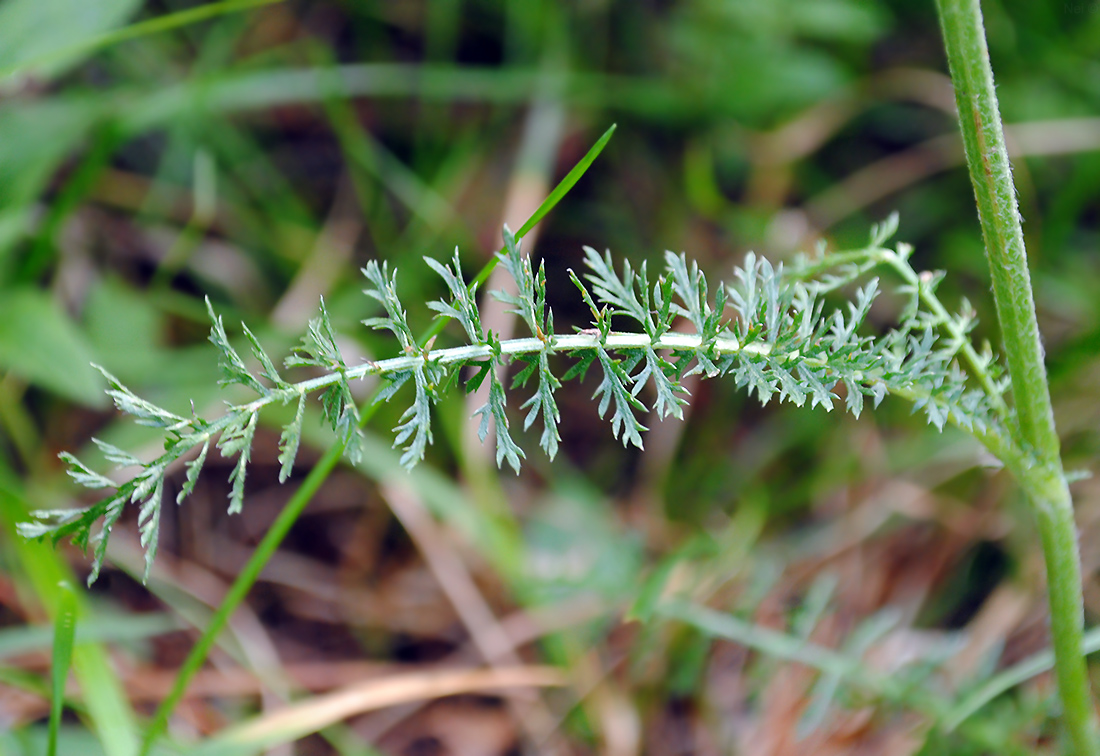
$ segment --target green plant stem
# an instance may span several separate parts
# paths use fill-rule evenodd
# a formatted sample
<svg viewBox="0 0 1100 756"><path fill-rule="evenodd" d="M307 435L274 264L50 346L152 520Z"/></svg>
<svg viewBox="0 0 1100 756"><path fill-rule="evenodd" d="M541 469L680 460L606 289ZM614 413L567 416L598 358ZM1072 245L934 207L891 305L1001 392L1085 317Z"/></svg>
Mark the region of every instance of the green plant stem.
<svg viewBox="0 0 1100 756"><path fill-rule="evenodd" d="M1021 473L1021 483L1035 511L1046 564L1056 673L1067 731L1077 754L1100 755L1096 714L1091 701L1082 643L1083 617L1081 572L1072 502L1063 474L1058 437L1055 429L1020 220L978 0L937 0L951 77L954 84L965 153L973 185L990 268L997 313L1002 332L1018 421L1017 442L1036 457Z"/></svg>
<svg viewBox="0 0 1100 756"><path fill-rule="evenodd" d="M182 699L191 680L203 665L210 650L235 610L247 595L263 569L314 495L343 456L345 444L339 440L324 453L268 530L235 580L205 629L181 666L169 695L159 705L144 735L140 755L148 756L153 745L166 728L169 717ZM517 239L522 238L569 192L607 145L616 128L613 124L552 191L515 235ZM369 423L379 406L372 397L360 413L360 428ZM441 331L447 319L439 318L419 342L423 345ZM484 283L498 260L495 255L483 268L475 279L475 283Z"/></svg>
<svg viewBox="0 0 1100 756"><path fill-rule="evenodd" d="M984 238L998 319L1002 328L1007 363L1012 381L1013 395L1019 420L1021 440L1032 446L1039 458L1046 461L1059 458L1059 444L1053 420L1023 236L1009 160L1005 144L978 0L938 0L950 71L955 90L962 136Z"/></svg>
<svg viewBox="0 0 1100 756"><path fill-rule="evenodd" d="M1090 691L1083 641L1083 615L1082 582L1077 530L1072 501L1059 463L1030 469L1024 480L1024 488L1035 510L1046 565L1053 649L1055 657L1055 670L1067 728L1075 750L1079 755L1100 756L1100 731Z"/></svg>

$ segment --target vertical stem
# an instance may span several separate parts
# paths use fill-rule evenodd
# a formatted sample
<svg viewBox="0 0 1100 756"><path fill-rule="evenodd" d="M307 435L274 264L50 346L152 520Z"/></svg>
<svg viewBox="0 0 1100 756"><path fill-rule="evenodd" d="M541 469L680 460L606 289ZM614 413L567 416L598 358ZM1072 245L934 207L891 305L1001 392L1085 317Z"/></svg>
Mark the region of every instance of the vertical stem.
<svg viewBox="0 0 1100 756"><path fill-rule="evenodd" d="M1059 442L1054 422L1016 197L995 93L979 0L936 0L957 104L964 147L974 190L989 264L998 319L1002 330L1017 417L1016 442L1034 457L1034 464L1020 471L1021 483L1035 511L1046 564L1056 673L1066 726L1076 754L1100 755L1096 715L1091 699L1082 645L1083 612L1080 563L1072 502L1063 474Z"/></svg>
<svg viewBox="0 0 1100 756"><path fill-rule="evenodd" d="M1056 477L1052 476L1025 486L1035 511L1044 554L1048 583L1048 599L1051 616L1052 645L1055 657L1055 669L1065 724L1073 745L1073 752L1082 756L1097 756L1100 752L1096 713L1090 693L1082 639L1082 602L1080 561L1072 501L1060 471Z"/></svg>
<svg viewBox="0 0 1100 756"><path fill-rule="evenodd" d="M1059 457L1059 444L1053 421L1018 206L1000 118L978 0L937 0L959 115L965 153L973 185L990 268L998 320L1001 326L1019 423L1020 439L1033 446L1034 451L1045 461Z"/></svg>

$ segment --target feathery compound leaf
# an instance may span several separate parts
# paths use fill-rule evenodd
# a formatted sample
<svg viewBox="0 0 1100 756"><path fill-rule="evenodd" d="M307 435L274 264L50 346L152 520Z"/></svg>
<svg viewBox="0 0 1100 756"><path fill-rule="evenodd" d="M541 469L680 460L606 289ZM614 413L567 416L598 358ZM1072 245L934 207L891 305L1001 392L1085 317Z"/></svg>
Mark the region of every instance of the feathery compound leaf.
<svg viewBox="0 0 1100 756"><path fill-rule="evenodd" d="M483 334L474 290L463 283L457 250L450 264L427 261L448 287L452 300L429 303L431 310L461 322L472 344L434 351L417 345L396 292L396 272L372 260L364 269L368 295L382 304L386 314L363 323L395 333L401 348L397 357L350 368L345 364L323 300L301 343L284 364L319 368L323 373L296 384L285 383L249 328L242 330L269 388L252 375L229 343L221 321L207 302L212 324L211 341L220 351L224 383L241 383L259 392L259 399L231 407L220 420L186 419L138 397L102 367L114 405L143 424L164 430L164 452L148 464L105 442L95 441L110 462L139 470L121 487L65 452L61 455L76 483L93 488L118 488L115 494L83 509L40 512L18 527L24 537L70 537L80 547L94 546L92 581L101 569L108 535L128 502L139 506L138 523L149 566L155 556L165 472L198 446L176 501L193 492L213 438L224 457L238 456L231 475L230 512L241 511L250 452L261 409L274 401L298 400L294 419L283 429L279 445L280 481L290 477L300 442L306 394L317 390L325 417L354 457L358 452L359 413L348 381L375 374L384 382L374 402L390 400L411 379L415 395L396 428L394 446L404 446L400 463L409 469L423 458L431 438L431 408L465 365L478 368L467 387L490 378L489 400L477 411L482 439L488 434L490 417L496 428L496 461L517 470L525 455L511 435L506 410L507 398L495 369L511 358L528 363L515 377L513 388L524 386L538 373L536 392L521 404L526 431L542 416L541 446L552 459L558 451L560 416L554 393L565 379L580 377L597 361L603 373L595 393L601 418L610 412L613 437L641 448L644 428L635 412L646 412L641 393L652 382L657 416L681 416L686 394L678 379L684 374L729 375L765 403L772 398L832 410L838 385L846 408L858 417L869 396L876 406L888 392L904 395L938 429L950 422L1014 450L1013 417L1002 397L1009 379L986 345L980 353L969 340L975 313L965 300L954 315L935 297L940 274L913 271L908 245L883 246L898 226L894 217L874 230L868 248L830 254L821 246L815 259L800 259L793 272L748 253L731 286L720 282L711 301L703 272L683 255L665 254L666 273L651 288L644 263L637 271L626 262L617 276L610 255L585 248L589 290L571 270L569 275L592 314L594 327L555 337L546 295L544 265L536 272L508 228L500 261L516 281L516 294L495 294L526 322L534 337L499 342L491 333ZM897 327L880 336L860 335L878 291L878 280L866 276L879 264L894 269L910 302ZM864 281L845 305L826 306L824 294ZM561 352L576 359L560 380L553 374L549 356ZM612 316L630 318L643 331L612 331ZM693 324L695 333L670 332L678 316ZM729 325L722 321L727 299L739 316Z"/></svg>
<svg viewBox="0 0 1100 756"><path fill-rule="evenodd" d="M775 267L765 258L761 258L758 264L760 273L761 289L764 305L765 338L769 344L775 344L781 328L781 317L787 316L791 303L790 291L782 280L783 276L783 268L782 263Z"/></svg>
<svg viewBox="0 0 1100 756"><path fill-rule="evenodd" d="M758 357L746 356L739 363L733 373L738 386L747 386L748 392L750 396L755 392L761 404L766 405L777 390L776 382L772 379L764 369L765 365Z"/></svg>
<svg viewBox="0 0 1100 756"><path fill-rule="evenodd" d="M805 293L799 293L796 286L791 286L785 278L782 263L775 267L765 258L759 258L752 252L748 252L743 265L733 270L738 284L722 287L740 318L741 334L743 339L754 340L761 335L768 344L775 344L782 331L788 330L791 323L791 309L798 313L798 307L806 305L806 300L813 298ZM800 302L795 305L796 296Z"/></svg>
<svg viewBox="0 0 1100 756"><path fill-rule="evenodd" d="M710 378L725 372L716 361L717 355L714 351L714 341L724 329L722 317L728 295L724 284L717 288L713 308L708 301L708 285L697 264L693 262L689 269L684 253L678 255L665 251L666 272L671 282L671 288L682 304L671 302L671 311L688 319L695 327L701 341L700 347L693 352L697 365L689 371L688 375L702 373Z"/></svg>
<svg viewBox="0 0 1100 756"><path fill-rule="evenodd" d="M288 356L284 362L286 367L297 367L312 366L331 371L343 372L348 369L342 357L323 297L321 297L319 307L319 316L310 320L306 334L292 355Z"/></svg>
<svg viewBox="0 0 1100 756"><path fill-rule="evenodd" d="M587 350L580 353L577 360L566 372L562 378L563 382L576 378L582 381L585 379L588 370L595 361L597 356L595 350Z"/></svg>
<svg viewBox="0 0 1100 756"><path fill-rule="evenodd" d="M140 508L138 519L141 546L145 549L145 568L143 576L143 583L147 582L157 551L160 515L164 482L162 477L158 481L151 495Z"/></svg>
<svg viewBox="0 0 1100 756"><path fill-rule="evenodd" d="M229 479L232 485L228 513L233 514L239 513L243 507L244 486L251 449L259 413L254 411L249 413L240 413L224 431L218 445L223 457L229 458L236 454L238 459Z"/></svg>
<svg viewBox="0 0 1100 756"><path fill-rule="evenodd" d="M811 407L823 406L828 411L832 411L834 395L829 388L832 383L828 378L827 370L823 368L810 366L805 361L797 363L797 369L803 385L808 390L811 403Z"/></svg>
<svg viewBox="0 0 1100 756"><path fill-rule="evenodd" d="M417 351L416 340L407 322L405 313L397 294L396 285L397 271L389 272L388 263L383 262L381 266L373 259L361 271L373 286L363 290L365 294L381 303L386 311L387 317L372 318L362 321L364 325L376 329L390 330L398 338L403 350L409 353Z"/></svg>
<svg viewBox="0 0 1100 756"><path fill-rule="evenodd" d="M553 334L553 317L546 307L545 265L541 262L536 276L533 272L530 258L520 254L520 244L506 225L503 230L505 249L503 254L498 254L497 258L516 283L517 289L516 296L504 291L493 291L492 295L499 301L512 306L511 312L520 316L527 325L532 335L546 343Z"/></svg>
<svg viewBox="0 0 1100 756"><path fill-rule="evenodd" d="M597 299L613 306L612 314L618 314L631 318L640 324L650 336L655 332L649 301L649 289L645 263L636 275L632 269L629 261L624 260L622 278L617 277L614 272L610 251L606 251L603 258L592 247L584 247L586 263L591 271L585 276L593 284L593 291Z"/></svg>
<svg viewBox="0 0 1100 756"><path fill-rule="evenodd" d="M261 395L266 395L269 391L250 372L238 354L229 343L221 317L214 312L210 299L207 297L205 301L212 324L209 340L220 352L219 363L223 376L218 385L226 385L239 384L246 386Z"/></svg>
<svg viewBox="0 0 1100 756"><path fill-rule="evenodd" d="M118 520L123 512L126 502L126 496L118 496L107 501L100 531L96 536L90 539L90 543L94 544L92 567L86 585L92 585L98 577L105 557L108 538L111 530Z"/></svg>
<svg viewBox="0 0 1100 756"><path fill-rule="evenodd" d="M553 392L562 386L550 370L547 352L544 350L539 352L537 366L534 362L531 367L537 367L539 378L537 392L521 405L521 409L529 409L524 421L524 429L529 430L541 412L543 418L544 428L540 438L540 445L550 459L554 459L559 449L560 437L558 429L560 415Z"/></svg>
<svg viewBox="0 0 1100 756"><path fill-rule="evenodd" d="M413 403L401 416L401 423L393 429L396 435L394 443L394 448L412 438L411 442L406 446L400 460L400 464L410 470L415 464L423 459L427 444L432 443L432 434L430 424L430 403L427 396L426 381L422 370L416 370L413 374L416 391Z"/></svg>
<svg viewBox="0 0 1100 756"><path fill-rule="evenodd" d="M846 389L846 406L850 413L858 419L863 409L863 398L862 387L858 384L849 376L844 376L842 379Z"/></svg>
<svg viewBox="0 0 1100 756"><path fill-rule="evenodd" d="M452 295L452 302L434 301L428 303L428 307L444 316L458 320L466 331L471 343L480 344L486 342L482 329L479 312L475 297L476 283L467 289L461 277L461 266L458 250L456 246L453 261L453 269L429 257L424 258L428 265L442 277Z"/></svg>
<svg viewBox="0 0 1100 756"><path fill-rule="evenodd" d="M261 375L279 388L285 388L289 385L282 379L270 358L263 349L258 340L252 332L246 325L242 323L242 330L246 338L249 342L251 350L254 356L260 364L261 368Z"/></svg>
<svg viewBox="0 0 1100 756"><path fill-rule="evenodd" d="M116 483L110 479L92 470L73 455L67 452L62 452L57 456L68 465L67 473L75 481L82 486L93 489L118 487Z"/></svg>
<svg viewBox="0 0 1100 756"><path fill-rule="evenodd" d="M352 462L357 461L360 448L358 441L358 429L359 413L347 376L348 368L342 356L323 297L319 306L319 317L310 321L307 334L293 355L284 360L287 367L314 366L330 371L335 381L324 389L321 399L323 413L330 426L345 445L345 450ZM283 466L279 475L290 474L284 457L287 451L288 431L300 438L301 428L301 405L295 422L284 431L280 447L283 453L279 456ZM368 267L382 280L377 265L372 262ZM289 464L292 465L298 442L295 438ZM378 327L390 328L397 327L387 319L380 319L387 323ZM283 402L287 401L290 395L283 393Z"/></svg>
<svg viewBox="0 0 1100 756"><path fill-rule="evenodd" d="M871 279L866 285L858 290L856 300L847 304L849 315L846 321L839 311L835 314L833 329L834 340L837 350L852 342L856 337L856 332L862 325L878 292L877 285L877 279Z"/></svg>
<svg viewBox="0 0 1100 756"><path fill-rule="evenodd" d="M134 416L138 424L153 427L157 427L170 431L178 431L191 425L189 421L135 395L129 389L110 373L100 366L92 365L107 379L109 387L106 393L111 397L119 411Z"/></svg>
<svg viewBox="0 0 1100 756"><path fill-rule="evenodd" d="M700 334L706 331L710 309L707 299L707 285L704 277L697 264L693 261L689 269L684 252L678 255L667 250L665 254L666 269L671 279L673 291L683 304L672 303L672 310L677 314L689 319Z"/></svg>
<svg viewBox="0 0 1100 756"><path fill-rule="evenodd" d="M611 419L613 435L617 440L621 436L624 447L628 442L639 448L644 448L640 433L648 429L634 415L633 408L645 412L647 408L625 387L631 378L616 360L612 359L602 347L597 347L596 353L603 370L603 379L593 395L593 399L600 397L598 409L600 417L604 417L611 403L615 406Z"/></svg>
<svg viewBox="0 0 1100 756"><path fill-rule="evenodd" d="M279 445L280 452L278 458L280 465L279 479L280 483L285 482L290 476L299 446L303 423L306 393L302 392L299 396L296 412L293 421L285 427L281 435Z"/></svg>
<svg viewBox="0 0 1100 756"><path fill-rule="evenodd" d="M350 389L345 381L335 385L331 386L321 395L322 413L337 436L345 446L345 452L353 464L357 463L361 449L359 441L358 414L358 409L350 393Z"/></svg>
<svg viewBox="0 0 1100 756"><path fill-rule="evenodd" d="M50 510L36 510L29 513L33 520L17 523L16 530L21 537L29 539L38 539L48 536L54 536L58 529L81 518L87 511L83 509L54 509Z"/></svg>
<svg viewBox="0 0 1100 756"><path fill-rule="evenodd" d="M103 453L107 460L116 464L120 469L133 466L141 467L143 464L140 460L131 454L109 443L93 437L91 440Z"/></svg>
<svg viewBox="0 0 1100 756"><path fill-rule="evenodd" d="M518 475L520 467L520 459L525 458L525 453L516 444L510 435L508 419L505 413L506 400L503 388L494 370L489 370L490 386L488 401L472 414L476 417L480 415L481 419L478 432L479 438L483 443L488 433L489 417L493 417L496 439L496 462L499 469L505 459Z"/></svg>
<svg viewBox="0 0 1100 756"><path fill-rule="evenodd" d="M593 324L600 335L601 339L605 339L610 332L611 324L610 312L608 306L598 307L587 289L584 285L570 268L567 272L571 280L581 293L582 299L589 308L594 318Z"/></svg>
<svg viewBox="0 0 1100 756"><path fill-rule="evenodd" d="M895 235L899 227L900 217L899 213L895 211L890 214L885 220L880 223L872 225L869 236L869 242L868 246L872 249L881 247Z"/></svg>
<svg viewBox="0 0 1100 756"><path fill-rule="evenodd" d="M186 471L185 481L177 495L176 501L177 505L181 504L184 498L192 493L197 483L198 478L206 459L210 443L208 438L204 443L198 456L189 462L185 463Z"/></svg>
<svg viewBox="0 0 1100 756"><path fill-rule="evenodd" d="M759 321L760 299L758 281L758 268L755 252L749 251L746 255L743 265L734 269L734 274L738 284L729 286L731 303L745 325Z"/></svg>
<svg viewBox="0 0 1100 756"><path fill-rule="evenodd" d="M675 367L661 358L651 346L646 346L643 367L633 378L634 384L632 395L636 397L651 378L657 395L654 408L660 418L664 418L671 414L678 419L683 419L683 407L689 403L681 394L688 393L677 380L670 378L670 374L675 374Z"/></svg>
<svg viewBox="0 0 1100 756"><path fill-rule="evenodd" d="M774 359L769 358L765 360L769 374L774 377L777 383L781 401L788 401L800 407L804 404L807 397L806 389L785 365Z"/></svg>
<svg viewBox="0 0 1100 756"><path fill-rule="evenodd" d="M387 376L387 382L379 391L373 400L373 404L378 404L384 402L388 402L413 375L413 370L404 370L391 373Z"/></svg>

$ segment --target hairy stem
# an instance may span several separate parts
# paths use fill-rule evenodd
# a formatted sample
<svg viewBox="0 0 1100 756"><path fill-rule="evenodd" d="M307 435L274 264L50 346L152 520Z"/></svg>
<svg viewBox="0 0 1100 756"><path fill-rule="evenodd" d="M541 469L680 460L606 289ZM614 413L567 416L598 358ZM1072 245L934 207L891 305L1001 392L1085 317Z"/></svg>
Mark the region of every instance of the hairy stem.
<svg viewBox="0 0 1100 756"><path fill-rule="evenodd" d="M1077 754L1100 755L1097 721L1090 694L1082 643L1083 617L1081 573L1072 503L1062 469L1058 437L1055 429L1020 220L978 0L937 0L951 76L954 84L965 153L975 193L1017 414L1019 444L1035 455L1035 463L1022 470L1021 483L1035 511L1046 563L1056 672L1068 735Z"/></svg>

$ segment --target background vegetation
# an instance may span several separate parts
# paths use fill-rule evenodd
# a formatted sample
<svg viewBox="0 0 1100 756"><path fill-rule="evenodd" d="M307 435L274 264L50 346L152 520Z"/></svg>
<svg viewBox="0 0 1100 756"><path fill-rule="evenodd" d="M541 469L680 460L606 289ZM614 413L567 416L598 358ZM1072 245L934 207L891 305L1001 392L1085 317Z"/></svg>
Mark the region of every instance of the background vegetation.
<svg viewBox="0 0 1100 756"><path fill-rule="evenodd" d="M348 362L392 354L390 340L358 324L376 313L358 269L373 258L398 267L402 300L411 304L439 296L439 282L420 257L449 258L456 244L471 273L498 247L501 224L517 228L611 122L619 126L606 151L524 247L544 261L558 329L587 317L564 271L581 267L584 243L638 263L681 249L719 279L750 249L779 261L823 238L833 248L863 243L869 226L896 208L918 267L949 270L941 298L968 297L987 325L994 318L933 3L697 0L674 3L309 2L224 4L205 21L187 17L188 3L4 0L0 10L0 501L3 517L0 587L0 750L39 754L47 734L50 619L64 603L58 579L88 574L80 552L19 541L12 527L31 508L68 506L76 494L55 455L66 448L95 461L90 434L150 457L152 436L109 411L94 361L164 407L211 416L223 400L202 296L234 325L244 319L272 355L286 353L324 295ZM596 414L590 382L563 391L563 451L552 465L540 456L533 431L523 474L498 473L468 416L482 402L455 392L436 423L436 442L408 484L388 447L397 412L385 407L367 430L366 462L334 473L297 523L177 712L165 750L238 724L237 735L210 742L211 753L271 746L279 753L641 753L1030 753L1059 750L1051 679L1035 675L955 728L936 701L965 700L995 673L1047 647L1039 544L1013 484L963 435L930 430L898 402L861 418L758 404L725 381L697 385L685 422L650 420L645 452L620 448ZM1020 195L1059 428L1069 470L1096 465L1099 302L1093 291L1100 259L1100 13L1090 4L1000 2L983 7ZM232 462L213 455L193 498L163 516L158 564L145 587L133 511L114 530L107 568L80 602L74 676L60 753L133 753L140 717L152 711L207 616L329 438L314 411L294 476L278 486L278 411L259 432L243 513L225 514ZM717 641L669 620L623 621L640 591L664 584L749 622L755 637ZM1088 480L1076 484L1089 622L1098 610L1100 487ZM488 663L548 688L536 697L495 697L492 677L457 683L440 672ZM809 639L861 663L822 676L767 643ZM349 689L357 703L294 746L309 702ZM369 705L395 679L413 686L401 706ZM489 304L482 323L505 333L510 319ZM913 684L887 689L857 682L881 674ZM423 332L431 311L410 305L412 330ZM871 314L884 328L897 313L886 299Z"/></svg>

